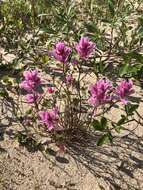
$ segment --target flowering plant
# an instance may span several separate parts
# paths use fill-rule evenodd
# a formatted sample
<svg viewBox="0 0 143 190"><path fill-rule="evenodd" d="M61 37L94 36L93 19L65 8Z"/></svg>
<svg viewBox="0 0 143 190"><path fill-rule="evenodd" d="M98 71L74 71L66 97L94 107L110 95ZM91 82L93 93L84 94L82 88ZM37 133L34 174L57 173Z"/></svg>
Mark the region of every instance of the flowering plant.
<svg viewBox="0 0 143 190"><path fill-rule="evenodd" d="M38 132L43 133L55 140L61 143L66 143L68 139L72 139L75 133L80 129L85 129L85 131L89 131L93 129L101 133L101 136L96 143L99 145L103 144L107 140L112 141L113 137L112 130L118 132L125 123L129 121L128 117L133 114L133 111L138 107L130 103L130 97L134 92L132 79L123 79L118 83L111 81L104 76L97 76L95 71L86 66L93 58L96 58L95 54L96 52L96 45L87 37L81 37L80 41L73 46L69 46L66 42L57 42L50 54L52 60L56 60L59 67L55 69L60 70L60 77L55 76L46 76L50 78L50 84L46 84L47 79L43 80L37 70L28 70L23 73L24 80L20 83L20 88L26 92L26 96L25 98L26 102L29 106L31 117L27 116L30 120L31 126L35 126ZM113 121L105 115L116 105L125 107L125 115L121 115L118 121Z"/></svg>

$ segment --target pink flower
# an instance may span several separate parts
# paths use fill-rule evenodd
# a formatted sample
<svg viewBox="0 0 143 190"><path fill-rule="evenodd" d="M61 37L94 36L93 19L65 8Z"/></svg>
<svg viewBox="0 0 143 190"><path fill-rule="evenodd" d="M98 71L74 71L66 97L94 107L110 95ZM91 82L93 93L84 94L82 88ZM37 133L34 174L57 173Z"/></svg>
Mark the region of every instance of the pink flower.
<svg viewBox="0 0 143 190"><path fill-rule="evenodd" d="M36 94L28 94L27 96L26 94L26 99L27 103L31 104L37 102L40 97L40 95Z"/></svg>
<svg viewBox="0 0 143 190"><path fill-rule="evenodd" d="M52 109L54 110L46 111L40 111L39 114L41 121L41 122L47 126L49 130L50 130L54 129L56 124L57 124L58 118L58 109L56 108Z"/></svg>
<svg viewBox="0 0 143 190"><path fill-rule="evenodd" d="M38 71L37 70L34 70L30 71L24 71L23 75L25 78L25 80L33 80L37 82L38 80L38 83L40 79L39 79L38 75Z"/></svg>
<svg viewBox="0 0 143 190"><path fill-rule="evenodd" d="M69 56L71 52L71 48L67 46L66 46L64 42L58 42L55 46L55 48L52 53L55 58L56 59L61 62L64 63L66 63L68 60Z"/></svg>
<svg viewBox="0 0 143 190"><path fill-rule="evenodd" d="M20 87L24 89L29 92L31 92L37 88L40 83L41 85L41 81L38 75L38 72L35 70L31 71L26 71L23 73L24 79L25 80L21 82Z"/></svg>
<svg viewBox="0 0 143 190"><path fill-rule="evenodd" d="M72 85L72 84L74 80L73 76L71 75L73 74L68 74L67 76L66 74L65 81L67 85Z"/></svg>
<svg viewBox="0 0 143 190"><path fill-rule="evenodd" d="M100 80L95 83L95 84L91 86L89 90L91 94L91 97L89 99L89 103L92 105L96 106L106 103L110 102L112 99L111 93L113 89L112 84L109 80L104 79L100 79Z"/></svg>
<svg viewBox="0 0 143 190"><path fill-rule="evenodd" d="M78 53L82 59L86 59L89 58L90 54L92 53L95 48L95 43L91 42L88 37L81 37L81 38L78 44L77 43L75 47Z"/></svg>
<svg viewBox="0 0 143 190"><path fill-rule="evenodd" d="M117 94L117 99L120 99L123 104L127 104L128 102L128 96L132 94L133 93L134 93L133 87L133 83L132 80L128 80L128 79L126 80L122 80L116 88L115 91L116 96Z"/></svg>
<svg viewBox="0 0 143 190"><path fill-rule="evenodd" d="M55 92L54 88L50 87L49 86L47 90L49 94L53 94Z"/></svg>

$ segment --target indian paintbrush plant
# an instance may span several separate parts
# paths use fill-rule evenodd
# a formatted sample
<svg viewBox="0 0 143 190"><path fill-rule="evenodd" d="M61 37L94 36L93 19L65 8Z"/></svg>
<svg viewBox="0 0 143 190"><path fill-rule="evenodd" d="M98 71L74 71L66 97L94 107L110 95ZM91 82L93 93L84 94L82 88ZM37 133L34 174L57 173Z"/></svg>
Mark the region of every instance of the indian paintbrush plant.
<svg viewBox="0 0 143 190"><path fill-rule="evenodd" d="M115 132L120 132L122 126L130 121L132 116L138 107L136 104L131 104L130 97L134 92L133 81L130 79L120 79L116 82L110 80L104 76L98 75L88 68L88 65L94 57L96 60L96 44L87 37L81 37L78 43L74 43L70 45L66 42L62 41L55 44L49 54L51 60L55 60L61 72L59 77L52 77L49 84L47 84L48 79L43 79L41 76L43 75L42 71L31 69L24 71L23 75L23 79L20 84L20 88L25 91L24 100L29 107L23 122L28 127L28 131L34 127L34 133L45 136L57 144L62 146L74 138L72 137L77 133L77 137L80 130L91 131L95 131L101 135L97 139L97 145L101 145L107 141L112 143ZM110 115L110 111L116 106L123 108L125 112L119 117L118 121L114 121L107 117L107 114Z"/></svg>

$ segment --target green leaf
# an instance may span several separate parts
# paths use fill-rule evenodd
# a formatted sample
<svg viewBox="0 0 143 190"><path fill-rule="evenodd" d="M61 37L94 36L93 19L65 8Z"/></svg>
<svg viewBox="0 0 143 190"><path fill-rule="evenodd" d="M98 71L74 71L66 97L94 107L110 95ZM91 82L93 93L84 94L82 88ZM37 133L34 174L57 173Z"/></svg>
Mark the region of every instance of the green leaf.
<svg viewBox="0 0 143 190"><path fill-rule="evenodd" d="M117 122L117 126L119 126L123 124L124 124L124 123L126 120L127 119L126 116L122 115L121 114L121 119Z"/></svg>
<svg viewBox="0 0 143 190"><path fill-rule="evenodd" d="M128 73L129 68L129 64L123 64L119 70L119 73L121 77Z"/></svg>
<svg viewBox="0 0 143 190"><path fill-rule="evenodd" d="M42 106L45 107L50 108L51 104L51 102L49 100L45 99L44 99L42 103Z"/></svg>
<svg viewBox="0 0 143 190"><path fill-rule="evenodd" d="M97 146L100 146L108 142L109 138L108 139L108 134L104 134L101 138L99 138L97 142Z"/></svg>
<svg viewBox="0 0 143 190"><path fill-rule="evenodd" d="M107 119L104 117L102 117L100 121L96 120L95 119L92 123L92 127L93 126L95 130L102 131L107 127Z"/></svg>
<svg viewBox="0 0 143 190"><path fill-rule="evenodd" d="M115 14L114 5L113 0L109 0L107 1L108 3L109 9L112 16L116 15Z"/></svg>
<svg viewBox="0 0 143 190"><path fill-rule="evenodd" d="M88 32L93 33L100 34L100 30L97 28L95 24L91 23L85 23L85 27L87 28Z"/></svg>
<svg viewBox="0 0 143 190"><path fill-rule="evenodd" d="M95 67L95 72L102 73L103 74L107 66L108 65L106 65L101 61L97 63L97 62L94 63Z"/></svg>
<svg viewBox="0 0 143 190"><path fill-rule="evenodd" d="M120 68L119 70L119 74L122 78L124 75L135 76L138 74L138 71L139 73L143 66L142 64L138 64L132 65L125 63L127 64L123 64Z"/></svg>
<svg viewBox="0 0 143 190"><path fill-rule="evenodd" d="M102 117L100 122L103 129L105 129L107 126L107 119L104 117Z"/></svg>
<svg viewBox="0 0 143 190"><path fill-rule="evenodd" d="M110 131L107 133L108 138L111 144L113 141L113 137Z"/></svg>
<svg viewBox="0 0 143 190"><path fill-rule="evenodd" d="M30 107L30 109L26 111L27 116L28 115L32 113L32 109Z"/></svg>
<svg viewBox="0 0 143 190"><path fill-rule="evenodd" d="M128 104L125 106L125 110L128 116L129 115L133 115L134 113L135 110L136 112L136 108L137 109L139 105L137 104Z"/></svg>
<svg viewBox="0 0 143 190"><path fill-rule="evenodd" d="M102 131L103 130L102 126L98 120L94 120L92 123L92 125L94 128L95 129L99 131Z"/></svg>
<svg viewBox="0 0 143 190"><path fill-rule="evenodd" d="M0 89L0 96L3 97L8 97L8 92L6 90Z"/></svg>

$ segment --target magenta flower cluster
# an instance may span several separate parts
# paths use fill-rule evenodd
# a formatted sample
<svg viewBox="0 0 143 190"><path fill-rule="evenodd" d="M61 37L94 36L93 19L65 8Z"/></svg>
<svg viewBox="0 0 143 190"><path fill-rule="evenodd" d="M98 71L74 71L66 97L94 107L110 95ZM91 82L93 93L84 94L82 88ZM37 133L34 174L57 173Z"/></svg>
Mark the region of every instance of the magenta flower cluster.
<svg viewBox="0 0 143 190"><path fill-rule="evenodd" d="M21 82L20 87L25 90L28 94L26 95L26 99L27 103L31 104L37 102L37 101L40 97L40 93L39 95L37 88L38 90L39 85L41 84L41 80L39 76L38 77L38 72L37 70L33 70L31 71L26 71L23 73L24 79L25 80Z"/></svg>
<svg viewBox="0 0 143 190"><path fill-rule="evenodd" d="M35 92L36 93L31 94L27 94L26 97L26 99L27 103L31 104L35 103L39 100L40 96L39 94Z"/></svg>
<svg viewBox="0 0 143 190"><path fill-rule="evenodd" d="M97 106L111 101L112 99L111 90L112 92L112 84L109 80L103 79L102 79L98 81L93 85L89 88L89 89L91 96L89 99L89 103L92 105L93 105Z"/></svg>
<svg viewBox="0 0 143 190"><path fill-rule="evenodd" d="M81 59L88 59L91 54L95 48L96 47L95 43L91 42L93 41L90 41L88 37L81 37L80 41L78 42L80 43L76 43L75 48ZM72 49L70 47L66 46L64 42L58 42L55 46L54 50L52 52L53 57L60 62L65 63L67 63L69 59L70 55L72 51ZM77 61L76 60L72 60L73 64L77 63Z"/></svg>
<svg viewBox="0 0 143 190"><path fill-rule="evenodd" d="M117 87L115 92L117 96L117 99L121 99L120 100L123 104L127 104L128 103L128 99L129 95L133 94L134 92L133 86L133 82L132 81L127 79L128 80L125 80L121 81Z"/></svg>
<svg viewBox="0 0 143 190"><path fill-rule="evenodd" d="M120 101L124 104L127 104L128 102L128 98L133 92L134 94L133 86L133 82L130 80L122 80L116 88L114 89L112 84L111 81L110 81L106 79L100 79L93 85L89 88L90 93L91 95L89 99L89 103L94 106L98 106L106 103L110 103L110 102L115 100Z"/></svg>
<svg viewBox="0 0 143 190"><path fill-rule="evenodd" d="M40 84L41 86L41 80L39 76L38 77L38 72L35 70L31 70L33 71L25 71L23 75L24 76L24 80L21 82L20 87L25 90L28 94L26 95L26 99L27 103L31 104L35 103L37 106L39 98L41 97L39 93L38 92L38 88ZM57 124L58 116L58 108L56 107L49 111L39 111L38 114L40 118L41 122L47 126L48 130L52 130L55 126ZM51 87L50 86L47 90L49 94L50 94L54 93L54 89Z"/></svg>
<svg viewBox="0 0 143 190"><path fill-rule="evenodd" d="M45 124L49 131L50 131L56 127L58 119L58 109L56 108L51 109L53 110L47 111L40 111L39 114L40 119L43 124Z"/></svg>
<svg viewBox="0 0 143 190"><path fill-rule="evenodd" d="M34 70L30 71L26 71L23 73L24 79L25 80L21 82L20 87L24 89L28 92L30 93L31 92L35 91L36 89L39 85L40 83L41 85L41 81L38 75L38 74L37 70Z"/></svg>
<svg viewBox="0 0 143 190"><path fill-rule="evenodd" d="M68 60L69 56L71 52L71 48L67 46L66 46L64 42L58 42L55 46L55 48L52 52L52 54L56 60L60 61L58 62L66 63Z"/></svg>
<svg viewBox="0 0 143 190"><path fill-rule="evenodd" d="M80 58L85 59L89 58L90 54L92 53L96 46L95 45L92 41L90 41L88 37L81 37L80 41L75 46L76 50L78 53L80 57Z"/></svg>

